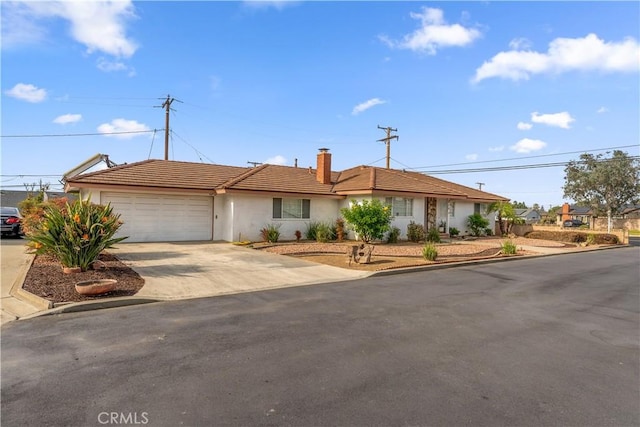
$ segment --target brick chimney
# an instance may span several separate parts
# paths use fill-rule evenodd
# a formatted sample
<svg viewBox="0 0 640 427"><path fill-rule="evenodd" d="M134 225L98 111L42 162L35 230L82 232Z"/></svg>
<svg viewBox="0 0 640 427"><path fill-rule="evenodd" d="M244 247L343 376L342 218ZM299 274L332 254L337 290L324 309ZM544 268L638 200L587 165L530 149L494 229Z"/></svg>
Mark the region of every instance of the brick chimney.
<svg viewBox="0 0 640 427"><path fill-rule="evenodd" d="M322 184L331 184L331 154L327 148L320 148L319 151L320 151L317 155L317 181Z"/></svg>
<svg viewBox="0 0 640 427"><path fill-rule="evenodd" d="M569 204L565 202L562 206L561 215L562 222L563 221L571 219L571 217L569 213L570 211L570 206Z"/></svg>

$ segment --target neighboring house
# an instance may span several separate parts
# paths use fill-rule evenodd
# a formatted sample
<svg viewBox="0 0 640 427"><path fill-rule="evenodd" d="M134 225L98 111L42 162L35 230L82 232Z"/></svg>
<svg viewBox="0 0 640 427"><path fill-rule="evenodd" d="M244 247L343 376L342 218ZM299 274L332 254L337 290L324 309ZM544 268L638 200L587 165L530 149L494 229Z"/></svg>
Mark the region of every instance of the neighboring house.
<svg viewBox="0 0 640 427"><path fill-rule="evenodd" d="M331 155L325 148L317 156L317 169L265 164L252 168L162 160L148 160L66 178L65 191L79 192L82 198L90 197L95 203L110 204L125 222L118 233L129 237L128 242L161 241L219 240L227 241L260 240L260 229L269 224L280 224L281 240L293 240L297 229L303 233L310 221L334 222L340 215L340 210L354 201L376 198L391 205L394 213L392 225L398 227L404 238L410 220L425 225L426 229L435 228L443 219L449 228L456 227L464 233L468 216L475 212L484 214L486 205L495 201L506 201L506 198L415 172L366 166L358 166L339 172L331 171Z"/></svg>
<svg viewBox="0 0 640 427"><path fill-rule="evenodd" d="M579 220L585 223L592 223L592 219L593 215L591 208L586 206L570 205L567 202L562 205L561 211L557 213L558 219L557 223L560 224L567 220Z"/></svg>
<svg viewBox="0 0 640 427"><path fill-rule="evenodd" d="M11 207L18 207L18 204L26 199L31 195L32 196L39 193L39 191L24 191L4 190L0 190L0 201L2 206ZM72 194L67 194L63 192L49 191L45 191L45 197L49 200L60 198L68 198L69 200L73 200L77 197Z"/></svg>
<svg viewBox="0 0 640 427"><path fill-rule="evenodd" d="M530 208L526 209L515 209L515 213L517 217L523 220L525 224L531 224L540 222L541 217L540 213Z"/></svg>

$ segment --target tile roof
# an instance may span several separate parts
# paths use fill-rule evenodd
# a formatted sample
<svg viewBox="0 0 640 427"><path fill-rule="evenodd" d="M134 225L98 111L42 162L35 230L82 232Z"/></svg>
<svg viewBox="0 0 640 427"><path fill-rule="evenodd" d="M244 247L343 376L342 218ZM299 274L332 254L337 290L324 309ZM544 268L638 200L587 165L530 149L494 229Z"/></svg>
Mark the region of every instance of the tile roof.
<svg viewBox="0 0 640 427"><path fill-rule="evenodd" d="M128 186L193 190L213 190L225 182L251 169L250 168L198 163L184 162L153 159L119 166L73 177L67 180L68 184L74 187L82 187L88 184L94 184L114 186Z"/></svg>
<svg viewBox="0 0 640 427"><path fill-rule="evenodd" d="M334 186L334 191L339 194L346 194L384 192L390 192L423 194L427 196L437 196L450 198L471 199L481 201L508 200L506 198L447 181L417 172L405 171L366 166L359 166L354 168L348 169L339 174Z"/></svg>
<svg viewBox="0 0 640 427"><path fill-rule="evenodd" d="M316 178L316 170L312 169L265 164L251 169L245 173L229 180L218 187L219 191L236 190L310 194L320 195L336 195L332 190L332 184L320 184Z"/></svg>
<svg viewBox="0 0 640 427"><path fill-rule="evenodd" d="M507 200L506 198L415 172L364 166L354 167L341 172L332 172L332 184L321 184L316 180L316 169L265 164L254 168L161 160L148 160L67 178L67 186L75 188L104 186L128 188L135 187L153 189L215 191L219 193L241 192L290 193L326 196L346 196L350 194L399 193L482 201Z"/></svg>

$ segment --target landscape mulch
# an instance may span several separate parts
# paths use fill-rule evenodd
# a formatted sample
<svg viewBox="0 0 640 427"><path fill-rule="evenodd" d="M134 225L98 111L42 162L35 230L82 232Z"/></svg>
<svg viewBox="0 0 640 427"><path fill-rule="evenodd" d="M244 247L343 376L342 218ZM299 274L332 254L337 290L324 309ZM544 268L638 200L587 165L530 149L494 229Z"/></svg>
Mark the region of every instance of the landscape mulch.
<svg viewBox="0 0 640 427"><path fill-rule="evenodd" d="M106 297L118 297L135 295L144 285L144 279L137 273L108 252L104 252L98 258L99 262L95 264L99 269L76 273L65 274L60 263L54 257L46 255L37 255L30 269L27 274L22 288L31 293L54 303L90 301ZM112 292L98 296L85 296L76 292L74 285L78 282L98 279L117 279L116 289Z"/></svg>

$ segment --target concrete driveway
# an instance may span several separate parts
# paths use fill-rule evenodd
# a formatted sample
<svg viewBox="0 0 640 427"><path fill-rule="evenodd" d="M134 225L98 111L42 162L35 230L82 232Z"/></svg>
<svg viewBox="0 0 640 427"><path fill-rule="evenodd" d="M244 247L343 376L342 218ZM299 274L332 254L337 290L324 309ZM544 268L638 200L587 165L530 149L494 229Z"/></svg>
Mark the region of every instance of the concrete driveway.
<svg viewBox="0 0 640 427"><path fill-rule="evenodd" d="M145 285L135 297L166 300L205 297L286 287L350 280L368 276L369 272L353 271L269 253L226 243L198 242L175 242L173 243L120 243L117 249L109 249L122 261L131 267L145 279Z"/></svg>

